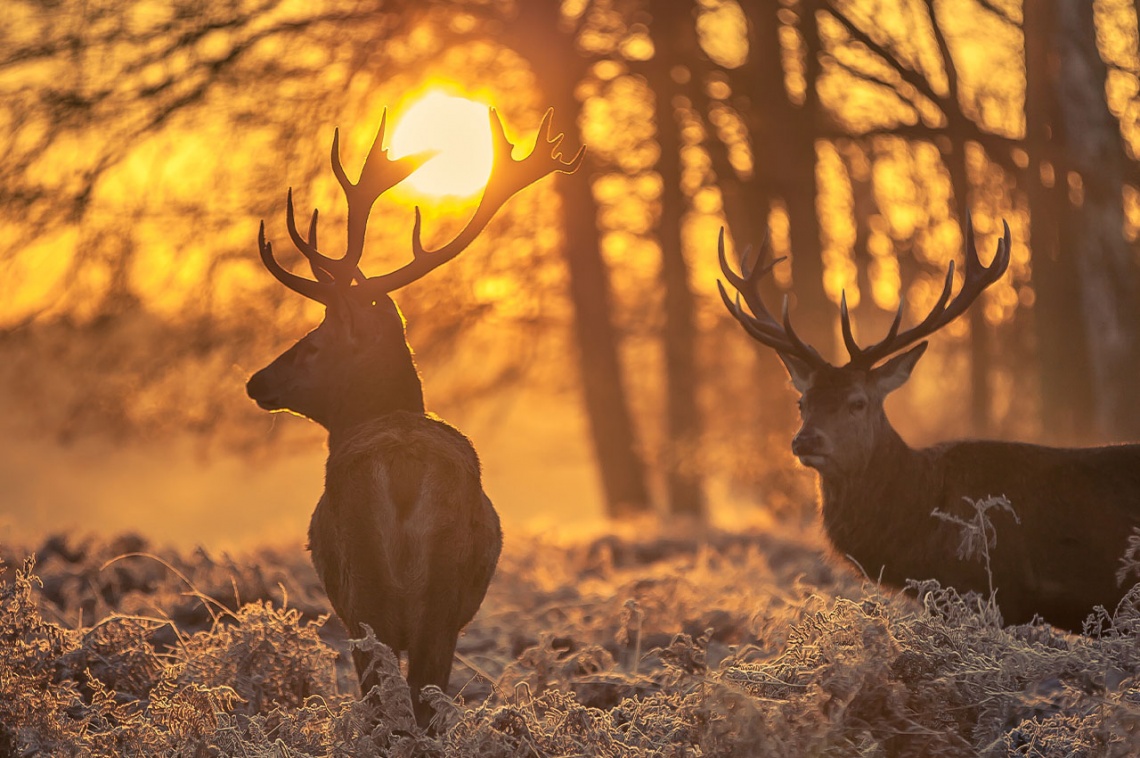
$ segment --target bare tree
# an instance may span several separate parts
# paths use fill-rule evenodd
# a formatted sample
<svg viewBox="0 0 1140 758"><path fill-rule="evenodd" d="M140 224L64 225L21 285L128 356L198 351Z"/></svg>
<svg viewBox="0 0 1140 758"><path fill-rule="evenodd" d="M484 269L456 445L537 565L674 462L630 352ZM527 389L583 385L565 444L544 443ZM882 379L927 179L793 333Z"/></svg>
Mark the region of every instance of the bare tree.
<svg viewBox="0 0 1140 758"><path fill-rule="evenodd" d="M62 10L33 16L28 25L40 24L42 34L20 37L11 30L0 32L0 71L11 72L40 64L61 74L47 81L38 76L4 90L12 129L0 136L12 149L0 172L0 198L7 220L24 224L21 246L40 233L59 231L61 211L69 223L90 226L89 205L102 177L129 156L135 144L175 124L191 129L193 120L219 120L221 102L233 126L222 149L243 150L242 136L249 125L275 130L274 154L303 163L308 129L349 106L351 87L341 86L332 93L312 82L401 75L422 64L402 46L376 45L378 39L394 39L411 28L430 27L437 47L481 40L515 48L531 65L574 142L582 108L573 91L592 61L578 52L574 30L562 31L559 2L529 3L513 9L507 3L431 2L331 2L312 9L284 7L278 0L236 0L215 3L184 0L148 25L129 18L115 2L74 3ZM644 510L650 505L644 467L627 404L617 348L618 337L610 318L608 273L599 251L589 171L562 185L566 256L584 402L609 511L616 515ZM62 178L35 169L57 147L65 150L72 140L88 140L92 145ZM201 231L232 224L232 212L221 218L197 208L179 210L196 216ZM83 280L96 248L83 246L71 260L72 279ZM249 258L248 246L239 250L217 250L217 263L233 255ZM273 189L253 171L249 181L264 184L266 197ZM101 243L111 235L93 228L91 236ZM453 24L458 14L475 23ZM128 259L124 256L114 266L122 272Z"/></svg>
<svg viewBox="0 0 1140 758"><path fill-rule="evenodd" d="M1033 251L1033 280L1038 302L1033 315L1038 333L1038 353L1043 429L1055 441L1074 441L1094 436L1094 395L1087 339L1079 291L1075 246L1062 243L1061 232L1066 206L1064 152L1054 125L1060 123L1059 105L1053 72L1056 68L1056 17L1052 2L1028 3L1024 8L1026 90L1025 113L1025 142L1029 163L1024 183L1031 209L1030 243Z"/></svg>
<svg viewBox="0 0 1140 758"><path fill-rule="evenodd" d="M1136 377L1140 375L1140 288L1134 256L1124 236L1123 194L1125 167L1130 161L1121 137L1119 124L1108 108L1105 93L1107 71L1098 49L1093 5L1079 0L1054 0L1053 11L1056 25L1050 38L1057 52L1055 88L1059 119L1051 125L1064 144L1063 177L1069 198L1063 218L1067 225L1061 243L1075 259L1096 400L1095 420L1101 434L1111 439L1134 439L1140 437L1140 404L1136 399Z"/></svg>
<svg viewBox="0 0 1140 758"><path fill-rule="evenodd" d="M801 56L804 73L803 92L793 94L788 91L781 32L786 23L780 18L791 11L776 4L758 1L742 3L748 25L748 59L740 68L725 72L734 94L732 103L745 119L755 163L754 174L747 180L756 184L740 211L765 220L774 203L779 203L787 213L797 309L805 313L804 333L825 351L835 345L832 331L822 316L828 301L824 291L820 223L817 211L816 139L821 135L821 114L818 93L815 87L819 71L818 34L816 29L815 0L801 3L795 12L797 32L804 45ZM727 208L730 224L756 230L756 222L742 222ZM760 240L737 240L747 243Z"/></svg>
<svg viewBox="0 0 1140 758"><path fill-rule="evenodd" d="M662 258L661 271L665 314L663 335L666 369L666 417L669 436L665 458L668 506L671 513L704 518L704 498L699 463L693 460L697 452L701 426L697 397L699 380L696 356L695 303L682 241L682 229L688 201L681 187L681 106L691 101L692 77L688 65L699 53L694 23L696 8L690 3L678 3L656 9L653 17L654 57L648 70L650 84L654 91L657 140L660 150L657 169L663 180L658 235Z"/></svg>
<svg viewBox="0 0 1140 758"><path fill-rule="evenodd" d="M967 167L967 150L972 143L986 150L989 157L1007 168L1017 168L1010 158L1015 141L984 130L967 111L968 104L961 90L959 68L949 41L938 17L934 0L922 0L921 9L910 7L913 44L929 30L929 42L937 68L927 71L920 63L923 59L912 51L897 51L892 42L878 35L865 15L856 17L854 11L865 14L866 8L853 3L830 1L823 3L823 12L840 24L852 42L869 52L893 74L888 80L870 70L846 65L847 72L870 85L892 90L902 105L912 113L911 122L884 127L874 132L930 141L939 147L949 176L959 222L964 234L965 219L970 209L971 184ZM991 394L989 333L982 308L970 311L970 415L972 428L981 433L992 432L993 420L989 400ZM928 114L932 107L938 115L933 122Z"/></svg>
<svg viewBox="0 0 1140 758"><path fill-rule="evenodd" d="M564 251L570 275L570 295L575 311L575 331L584 403L609 515L619 517L647 511L651 504L645 476L645 468L626 397L625 383L618 355L618 336L611 317L611 294L607 268L601 254L596 205L590 180L597 167L588 151L582 175L562 185ZM577 49L577 25L567 25L558 2L530 2L517 5L515 16L504 23L498 39L526 58L566 128L583 121L582 104L575 95L576 86L586 77L591 61Z"/></svg>

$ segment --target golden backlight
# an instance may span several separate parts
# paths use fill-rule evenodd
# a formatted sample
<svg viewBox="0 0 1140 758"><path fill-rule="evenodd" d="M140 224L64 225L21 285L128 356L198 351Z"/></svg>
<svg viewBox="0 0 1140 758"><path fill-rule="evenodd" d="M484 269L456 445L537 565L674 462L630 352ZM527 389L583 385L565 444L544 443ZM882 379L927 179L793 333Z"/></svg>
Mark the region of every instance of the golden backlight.
<svg viewBox="0 0 1140 758"><path fill-rule="evenodd" d="M408 186L425 195L465 198L477 194L487 182L492 168L492 145L488 109L486 105L438 91L432 91L413 103L398 121L391 136L390 155L394 158L424 151L434 151L438 153L405 181Z"/></svg>

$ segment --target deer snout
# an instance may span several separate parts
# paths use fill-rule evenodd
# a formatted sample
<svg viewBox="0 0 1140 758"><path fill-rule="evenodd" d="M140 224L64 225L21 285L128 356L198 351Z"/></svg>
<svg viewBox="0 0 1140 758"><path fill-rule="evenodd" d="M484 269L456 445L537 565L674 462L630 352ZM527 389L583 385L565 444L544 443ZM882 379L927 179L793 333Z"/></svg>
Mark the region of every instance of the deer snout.
<svg viewBox="0 0 1140 758"><path fill-rule="evenodd" d="M820 431L813 427L803 426L792 440L792 452L806 466L817 468L826 460L828 453L827 439Z"/></svg>
<svg viewBox="0 0 1140 758"><path fill-rule="evenodd" d="M272 383L263 370L254 374L248 381L246 387L247 393L263 410L279 410L284 407L277 396Z"/></svg>

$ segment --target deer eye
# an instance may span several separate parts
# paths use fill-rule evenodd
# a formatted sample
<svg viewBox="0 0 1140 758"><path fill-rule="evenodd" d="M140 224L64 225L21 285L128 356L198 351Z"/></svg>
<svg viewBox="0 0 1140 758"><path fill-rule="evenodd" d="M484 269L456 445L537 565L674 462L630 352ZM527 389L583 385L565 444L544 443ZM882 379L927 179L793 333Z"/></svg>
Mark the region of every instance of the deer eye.
<svg viewBox="0 0 1140 758"><path fill-rule="evenodd" d="M867 401L862 398L856 398L849 401L849 408L852 413L859 413L864 411L867 406Z"/></svg>

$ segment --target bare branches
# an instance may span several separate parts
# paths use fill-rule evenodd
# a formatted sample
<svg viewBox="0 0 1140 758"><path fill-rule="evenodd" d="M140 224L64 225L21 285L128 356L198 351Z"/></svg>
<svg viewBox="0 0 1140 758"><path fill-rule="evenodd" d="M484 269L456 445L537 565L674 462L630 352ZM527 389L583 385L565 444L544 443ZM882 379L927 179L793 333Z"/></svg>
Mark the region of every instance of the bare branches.
<svg viewBox="0 0 1140 758"><path fill-rule="evenodd" d="M1022 18L1015 18L1014 14L1020 9L1016 6L1012 6L1008 8L1001 7L992 0L977 0L979 6L1011 25L1020 26L1023 20Z"/></svg>
<svg viewBox="0 0 1140 758"><path fill-rule="evenodd" d="M925 4L931 29L941 57L948 90L947 99L952 103L956 104L960 103L959 97L958 72L944 33L937 19L934 7L934 0L925 0ZM948 118L953 118L956 114L956 108L951 112L947 112Z"/></svg>
<svg viewBox="0 0 1140 758"><path fill-rule="evenodd" d="M7 157L0 170L0 203L26 221L33 205L66 206L73 217L81 217L100 178L134 150L140 139L164 129L174 117L187 113L240 80L255 81L268 74L285 77L314 72L312 62L305 66L285 55L267 55L267 43L287 52L294 40L316 36L331 25L351 27L369 21L374 28L384 28L383 17L372 4L303 14L288 10L280 0L254 0L218 6L187 8L176 3L166 14L124 13L118 4L84 3L73 8L71 3L24 18L21 31L8 32L0 59L0 70L9 74L0 85L0 111L9 116L0 130L0 144ZM46 177L28 169L77 141L84 145L65 173ZM239 98L257 108L258 88L245 88Z"/></svg>
<svg viewBox="0 0 1140 758"><path fill-rule="evenodd" d="M851 38L866 47L897 73L901 79L931 101L942 105L946 98L935 90L925 76L906 66L883 44L874 39L847 15L835 7L834 3L828 3L825 10L828 14L842 25Z"/></svg>

